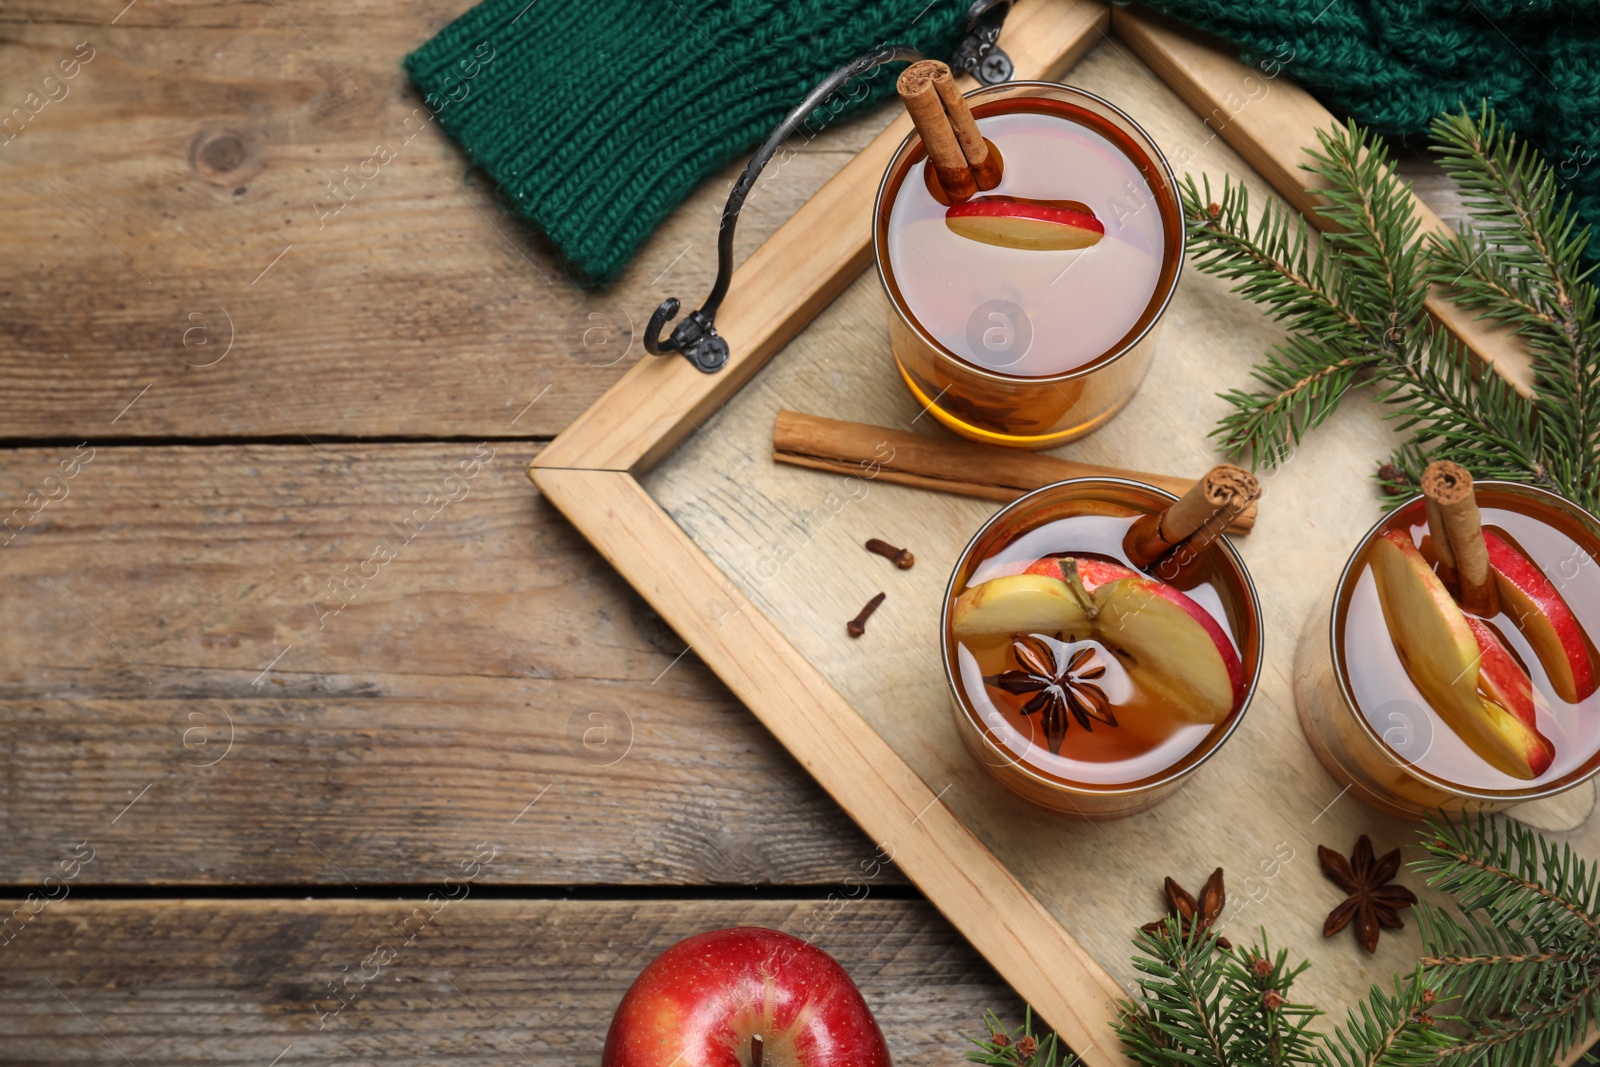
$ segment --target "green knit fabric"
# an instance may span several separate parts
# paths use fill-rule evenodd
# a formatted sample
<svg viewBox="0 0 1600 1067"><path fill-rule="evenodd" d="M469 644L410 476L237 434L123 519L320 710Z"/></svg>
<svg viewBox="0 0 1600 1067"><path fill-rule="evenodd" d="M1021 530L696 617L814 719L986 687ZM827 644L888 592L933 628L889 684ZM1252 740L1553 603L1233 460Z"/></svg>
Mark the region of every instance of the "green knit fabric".
<svg viewBox="0 0 1600 1067"><path fill-rule="evenodd" d="M971 0L516 0L483 0L406 59L406 68L433 115L497 184L504 200L551 241L585 284L603 285L613 280L666 215L702 180L750 150L827 74L852 57L883 43L911 43L932 56L948 56L960 38L958 25ZM866 79L867 93L850 86L831 107L840 113L892 93L894 66ZM819 113L812 127L832 119Z"/></svg>
<svg viewBox="0 0 1600 1067"><path fill-rule="evenodd" d="M406 67L432 113L497 184L506 203L548 237L582 282L603 285L614 279L657 225L703 179L749 151L819 79L852 56L883 42L911 43L936 56L951 54L966 0L495 0L484 0L407 58ZM1237 43L1245 61L1267 74L1287 73L1339 112L1388 135L1419 135L1433 116L1487 98L1510 127L1539 145L1575 196L1583 219L1600 227L1600 0L1148 0L1176 18ZM882 74L849 95L857 107L892 92L893 78Z"/></svg>
<svg viewBox="0 0 1600 1067"><path fill-rule="evenodd" d="M1571 194L1583 220L1600 230L1600 0L1146 0L1151 5L1188 24L1238 44L1242 59L1265 73L1285 73L1315 93L1334 110L1382 133L1403 136L1423 133L1433 116L1487 99L1508 126L1540 147ZM1600 238L1590 237L1589 257L1600 253Z"/></svg>

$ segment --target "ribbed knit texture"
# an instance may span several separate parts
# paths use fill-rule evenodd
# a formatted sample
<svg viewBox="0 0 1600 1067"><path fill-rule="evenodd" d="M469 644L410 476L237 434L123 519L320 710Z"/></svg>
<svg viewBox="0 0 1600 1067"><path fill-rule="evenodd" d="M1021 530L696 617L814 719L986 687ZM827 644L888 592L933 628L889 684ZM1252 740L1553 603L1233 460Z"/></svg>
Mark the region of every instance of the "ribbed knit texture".
<svg viewBox="0 0 1600 1067"><path fill-rule="evenodd" d="M750 150L817 81L849 58L882 42L911 43L940 58L954 50L965 0L683 0L484 0L405 60L411 77L437 118L493 180L516 211L545 234L585 283L602 285L616 278L643 241L698 182ZM1420 135L1434 116L1487 98L1509 126L1539 146L1575 195L1584 221L1600 224L1600 0L1149 0L1158 9L1240 45L1243 60L1264 72L1280 71L1310 89L1338 112L1388 135ZM872 79L853 107L881 98L893 91L893 66Z"/></svg>
<svg viewBox="0 0 1600 1067"><path fill-rule="evenodd" d="M1312 91L1337 112L1387 135L1423 134L1433 116L1487 100L1509 127L1538 146L1572 195L1584 222L1600 227L1600 0L1145 0L1176 19L1238 44L1243 61L1267 73L1278 69ZM1600 239L1590 237L1589 257L1600 254Z"/></svg>
<svg viewBox="0 0 1600 1067"><path fill-rule="evenodd" d="M958 26L969 0L605 0L484 0L405 60L409 74L440 122L498 185L506 202L550 239L584 283L602 285L613 280L666 215L701 181L752 149L828 72L881 43L910 43L935 56L949 56L960 37ZM855 107L892 93L897 64L867 79L868 92L846 87Z"/></svg>

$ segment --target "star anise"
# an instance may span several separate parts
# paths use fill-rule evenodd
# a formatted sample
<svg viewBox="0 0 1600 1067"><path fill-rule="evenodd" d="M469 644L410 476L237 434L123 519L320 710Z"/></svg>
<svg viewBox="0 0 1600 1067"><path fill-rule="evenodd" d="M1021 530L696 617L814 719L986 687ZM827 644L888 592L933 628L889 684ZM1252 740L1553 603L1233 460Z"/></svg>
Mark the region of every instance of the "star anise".
<svg viewBox="0 0 1600 1067"><path fill-rule="evenodd" d="M1362 834L1348 860L1341 854L1325 846L1318 845L1318 856L1324 874L1350 895L1327 916L1323 930L1324 938L1332 936L1354 921L1353 930L1357 939L1369 953L1376 952L1381 928L1400 929L1404 926L1400 911L1415 904L1418 899L1412 891L1402 886L1388 884L1400 870L1401 854L1398 848L1376 859L1369 838Z"/></svg>
<svg viewBox="0 0 1600 1067"><path fill-rule="evenodd" d="M1013 695L1033 694L1021 710L1024 715L1041 714L1041 725L1052 752L1058 754L1068 729L1068 712L1084 730L1092 730L1092 720L1114 727L1118 725L1110 702L1104 691L1091 681L1105 674L1105 666L1097 662L1093 647L1073 647L1061 641L1059 633L1053 641L1040 635L1018 635L1013 637L1012 652L1021 669L1005 671L984 681Z"/></svg>
<svg viewBox="0 0 1600 1067"><path fill-rule="evenodd" d="M1223 869L1219 867L1212 873L1203 886L1198 900L1175 882L1170 876L1165 879L1164 890L1169 906L1168 914L1178 916L1180 921L1180 933L1186 939L1192 938L1197 930L1203 933L1211 930L1224 908L1226 902ZM1166 926L1165 919L1145 924L1142 928L1143 932L1155 935L1160 935ZM1218 935L1216 941L1221 948L1231 950L1231 944L1225 937Z"/></svg>

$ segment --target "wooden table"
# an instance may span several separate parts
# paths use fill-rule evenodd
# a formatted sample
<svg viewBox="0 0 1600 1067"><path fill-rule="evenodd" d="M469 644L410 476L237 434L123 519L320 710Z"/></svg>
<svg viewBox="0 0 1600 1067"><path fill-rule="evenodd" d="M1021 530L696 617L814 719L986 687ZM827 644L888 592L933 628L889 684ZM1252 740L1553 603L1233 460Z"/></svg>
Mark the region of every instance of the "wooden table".
<svg viewBox="0 0 1600 1067"><path fill-rule="evenodd" d="M895 871L845 891L873 847L526 482L526 462L642 353L636 331L664 295L696 303L710 285L724 180L711 181L675 213L610 292L586 293L568 283L547 247L521 230L439 129L406 127L419 106L398 61L463 8L462 0L333 5L11 0L0 19L0 82L27 122L0 135L0 509L10 516L0 553L1 868L11 921L0 936L0 1061L61 1063L428 1063L454 1055L503 1064L596 1063L611 1008L650 956L689 932L738 922L813 929L859 980L901 1064L956 1062L983 1009L1019 1016L1018 1000ZM738 245L746 254L883 124L873 115L829 131L777 169L745 208ZM331 218L327 184L355 171L383 143L397 154ZM88 56L70 82L43 82L61 60ZM1433 205L1449 214L1449 196L1429 177Z"/></svg>
<svg viewBox="0 0 1600 1067"><path fill-rule="evenodd" d="M697 301L710 286L723 182L715 181L676 213L612 291L587 294L566 281L548 248L522 231L438 128L397 135L419 104L398 61L465 7L464 2L233 5L17 0L0 17L0 77L9 110L85 40L93 55L0 151L0 504L13 523L0 537L0 759L0 916L20 910L0 938L0 1061L113 1064L364 1062L596 1063L610 1014L633 975L659 950L694 931L744 923L814 929L861 983L900 1063L952 1062L985 1008L1018 1014L1016 998L895 871L845 893L873 846L526 481L526 462L642 353L634 330L666 294ZM750 200L739 236L747 253L871 134L871 121L798 153ZM381 142L398 153L334 218L313 210ZM69 480L44 479L74 455L90 456ZM453 876L486 853L466 897ZM74 879L44 881L85 854ZM370 959L380 943L398 950L385 967Z"/></svg>

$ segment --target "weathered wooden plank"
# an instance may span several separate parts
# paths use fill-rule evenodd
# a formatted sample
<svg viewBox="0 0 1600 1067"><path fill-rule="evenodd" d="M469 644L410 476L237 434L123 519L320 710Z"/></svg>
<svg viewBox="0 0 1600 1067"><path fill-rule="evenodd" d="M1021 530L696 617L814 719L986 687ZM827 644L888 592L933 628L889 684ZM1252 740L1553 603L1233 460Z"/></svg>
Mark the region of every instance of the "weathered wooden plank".
<svg viewBox="0 0 1600 1067"><path fill-rule="evenodd" d="M1 467L0 563L0 748L7 766L0 778L0 869L13 885L39 880L81 840L99 849L85 884L404 883L451 862L464 841L490 839L505 853L488 878L509 883L839 884L871 850L864 838L681 642L529 486L522 473L535 446L496 444L30 449L8 452Z"/></svg>
<svg viewBox="0 0 1600 1067"><path fill-rule="evenodd" d="M300 3L223 6L192 0L163 4L47 4L26 0L0 14L1 119L32 101L0 136L0 310L0 434L6 437L348 435L552 435L643 354L634 331L667 294L697 301L711 285L718 214L735 168L701 188L663 227L610 292L584 293L567 280L548 247L503 211L411 91L398 61L468 5L454 0L397 5L370 0L320 10ZM839 168L838 131L826 131L765 180L740 220L739 251L744 256ZM660 26L659 48L695 31L688 23ZM501 73L491 61L474 81L484 91ZM379 145L394 155L373 163Z"/></svg>
<svg viewBox="0 0 1600 1067"><path fill-rule="evenodd" d="M43 910L6 950L0 977L0 1025L7 1061L45 1063L228 1064L246 1067L314 1062L380 1063L401 1067L457 1060L528 1067L597 1063L612 1011L635 974L658 952L688 934L729 925L766 925L814 939L851 973L875 1013L897 1063L913 1066L957 1062L986 1008L1020 1020L1020 1004L990 968L925 903L879 900L556 902L485 901L468 898L429 907L420 901L212 902L111 903L64 900ZM475 854L465 841L446 867L417 873L441 879ZM346 989L342 1009L329 984Z"/></svg>

